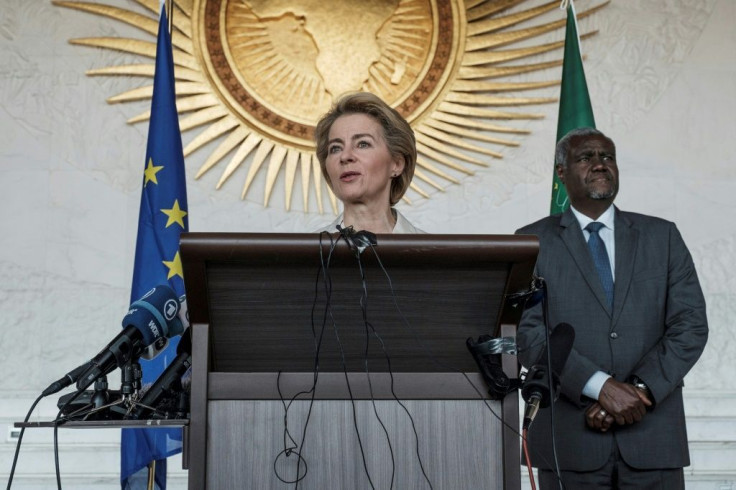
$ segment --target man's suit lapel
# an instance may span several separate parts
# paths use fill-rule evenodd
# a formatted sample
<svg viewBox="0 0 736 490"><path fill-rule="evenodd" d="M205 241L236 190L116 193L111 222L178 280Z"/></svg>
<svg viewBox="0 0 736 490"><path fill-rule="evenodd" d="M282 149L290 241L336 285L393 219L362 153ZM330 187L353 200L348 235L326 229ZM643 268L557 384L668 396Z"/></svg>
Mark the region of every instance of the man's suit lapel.
<svg viewBox="0 0 736 490"><path fill-rule="evenodd" d="M615 274L614 293L613 324L614 326L623 309L633 275L638 239L638 231L632 226L632 222L621 212L616 207L615 212L615 228L614 232L615 236Z"/></svg>
<svg viewBox="0 0 736 490"><path fill-rule="evenodd" d="M591 255L579 224L572 211L569 209L562 214L560 221L560 236L575 262L588 286L594 293L600 304L610 316L611 313L609 305Z"/></svg>

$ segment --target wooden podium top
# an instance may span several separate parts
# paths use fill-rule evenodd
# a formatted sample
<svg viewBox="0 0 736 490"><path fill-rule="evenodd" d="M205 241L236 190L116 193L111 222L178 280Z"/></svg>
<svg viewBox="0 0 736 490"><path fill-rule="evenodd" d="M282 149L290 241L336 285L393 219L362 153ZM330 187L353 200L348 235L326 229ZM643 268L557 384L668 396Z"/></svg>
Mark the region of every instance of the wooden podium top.
<svg viewBox="0 0 736 490"><path fill-rule="evenodd" d="M360 254L361 265L344 240L338 242L330 256L330 238L314 234L182 233L181 250L191 324L209 324L211 372L313 372L318 361L320 372L365 372L365 358L370 362L370 372L388 372L387 355L393 372L477 372L477 368L466 347L465 339L486 334L496 336L502 324L517 324L522 310L506 305L505 296L528 288L538 250L537 237L512 235L377 235L377 246ZM329 258L329 268L321 272L320 264ZM319 345L319 359L315 361L315 347ZM360 267L365 274L365 284L361 278Z"/></svg>

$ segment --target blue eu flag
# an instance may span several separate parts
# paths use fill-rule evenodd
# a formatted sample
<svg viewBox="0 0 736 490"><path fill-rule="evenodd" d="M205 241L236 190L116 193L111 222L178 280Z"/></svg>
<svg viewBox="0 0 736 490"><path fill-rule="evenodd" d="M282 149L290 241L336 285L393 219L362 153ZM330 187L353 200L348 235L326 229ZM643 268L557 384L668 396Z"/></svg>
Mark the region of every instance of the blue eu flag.
<svg viewBox="0 0 736 490"><path fill-rule="evenodd" d="M173 55L166 14L162 8L159 24L151 114L145 160L131 297L131 302L138 299L156 285L167 284L180 296L185 292L179 249L179 234L188 230L187 206L184 159L176 106ZM156 488L166 489L166 458L182 451L181 429L171 429L124 429L122 435L121 458L121 483L123 488L134 488L138 479L132 476L149 466L150 461L156 461ZM177 339L173 339L167 349L150 361L141 360L144 384L154 382L176 354Z"/></svg>

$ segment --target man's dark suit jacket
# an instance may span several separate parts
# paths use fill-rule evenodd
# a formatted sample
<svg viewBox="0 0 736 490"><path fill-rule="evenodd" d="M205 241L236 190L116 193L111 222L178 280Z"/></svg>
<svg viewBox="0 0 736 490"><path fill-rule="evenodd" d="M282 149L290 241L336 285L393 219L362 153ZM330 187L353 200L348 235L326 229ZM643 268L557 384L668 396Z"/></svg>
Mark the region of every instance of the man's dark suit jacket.
<svg viewBox="0 0 736 490"><path fill-rule="evenodd" d="M575 328L575 343L561 376L561 395L555 406L555 434L561 470L592 471L602 467L611 455L614 439L626 464L640 469L675 468L690 465L682 395L683 379L702 353L707 339L708 331L704 299L691 256L675 225L661 219L615 209L615 284L613 310L609 307L580 226L571 210L544 219L520 229L516 233L538 235L541 245L535 273L547 283L550 328L564 321ZM625 426L615 426L605 434L586 427L584 410L592 401L581 393L586 382L599 369L622 381L635 374L649 386L656 404L640 422ZM530 366L538 359L544 344L540 305L526 311L518 328L519 356L524 366ZM553 470L549 408L540 412L530 429L529 442L533 466Z"/></svg>

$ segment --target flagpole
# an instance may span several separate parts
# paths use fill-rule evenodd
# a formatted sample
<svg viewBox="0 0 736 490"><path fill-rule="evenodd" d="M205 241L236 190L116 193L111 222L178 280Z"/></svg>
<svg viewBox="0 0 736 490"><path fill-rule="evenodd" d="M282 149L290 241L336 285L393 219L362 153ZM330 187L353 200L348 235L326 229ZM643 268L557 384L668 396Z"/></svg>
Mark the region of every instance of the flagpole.
<svg viewBox="0 0 736 490"><path fill-rule="evenodd" d="M156 460L153 460L149 463L148 468L148 479L147 490L154 490L155 486L155 476L156 464Z"/></svg>
<svg viewBox="0 0 736 490"><path fill-rule="evenodd" d="M171 35L173 31L173 0L165 0L165 7L167 15L168 23L168 29L169 35Z"/></svg>

